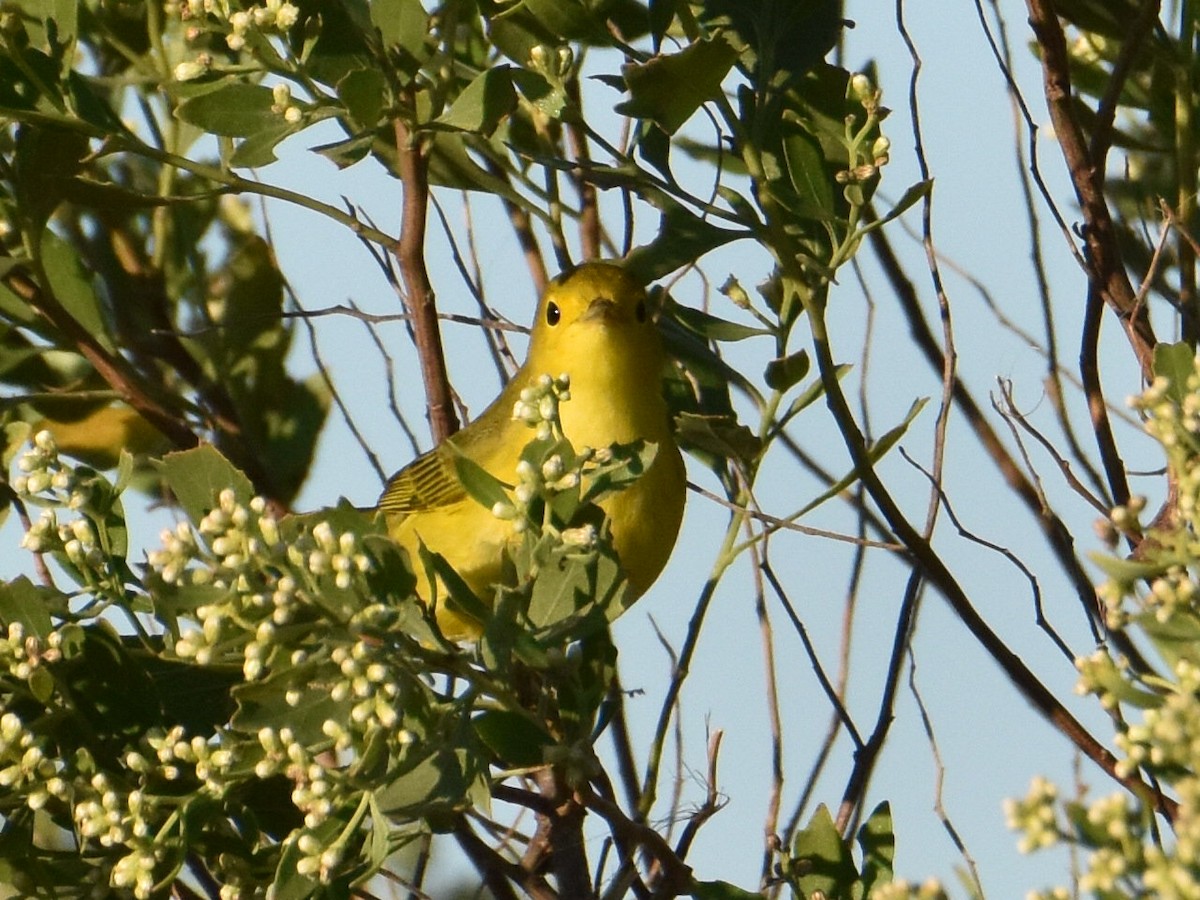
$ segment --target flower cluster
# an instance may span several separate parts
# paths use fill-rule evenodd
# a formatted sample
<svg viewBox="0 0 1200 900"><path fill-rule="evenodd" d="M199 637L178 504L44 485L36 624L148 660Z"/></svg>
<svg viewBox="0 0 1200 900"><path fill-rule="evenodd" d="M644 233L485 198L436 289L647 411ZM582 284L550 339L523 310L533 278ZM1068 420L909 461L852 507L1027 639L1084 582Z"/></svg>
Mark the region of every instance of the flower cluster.
<svg viewBox="0 0 1200 900"><path fill-rule="evenodd" d="M217 506L202 519L195 531L185 523L161 534L162 548L147 555L150 572L168 585L213 587L215 600L195 608L198 627L187 630L174 645L177 654L206 665L222 657L220 651L240 647L246 680L261 678L278 628L292 622L300 609L313 604L322 591L335 587L345 591L372 569L370 559L358 549L356 535L335 532L328 522L320 522L293 540L283 541L278 522L267 510L265 501L257 496L247 504L240 503L231 488L220 492Z"/></svg>
<svg viewBox="0 0 1200 900"><path fill-rule="evenodd" d="M12 479L12 488L26 501L45 507L22 538L20 546L34 553L61 553L74 568L86 587L99 587L107 582L111 586L119 586L120 578L111 570L109 557L102 547L96 526L88 514L100 476L93 473L88 476L60 458L52 434L44 429L34 436L32 448L19 457L16 468L22 473ZM77 514L61 521L60 515L68 510Z"/></svg>
<svg viewBox="0 0 1200 900"><path fill-rule="evenodd" d="M290 124L297 124L303 119L303 110L293 102L290 86L284 81L273 86L272 91L273 98L272 111L280 115Z"/></svg>
<svg viewBox="0 0 1200 900"><path fill-rule="evenodd" d="M20 474L13 478L12 486L18 495L31 497L39 495L71 509L79 509L85 506L90 498L90 492L85 484L78 479L73 468L61 459L52 433L47 430L41 430L34 435L31 449L21 455L16 463Z"/></svg>
<svg viewBox="0 0 1200 900"><path fill-rule="evenodd" d="M28 634L21 622L11 622L0 642L0 665L14 678L21 681L28 681L43 663L54 662L61 658L62 631L56 630L49 632L44 639L35 634Z"/></svg>
<svg viewBox="0 0 1200 900"><path fill-rule="evenodd" d="M400 721L401 713L397 706L400 696L401 676L392 668L391 654L383 645L360 640L349 646L339 646L333 650L332 659L342 677L331 687L331 697L338 702L353 699L355 703L350 712L350 721L355 725L377 723L387 729L394 729ZM334 723L326 723L326 733L345 743L348 738L343 727ZM337 725L337 734L329 734L329 729Z"/></svg>
<svg viewBox="0 0 1200 900"><path fill-rule="evenodd" d="M570 399L570 377L565 373L555 378L547 374L541 375L529 386L521 390L518 401L514 404L512 418L522 422L536 429L538 440L548 440L553 437L562 438L559 422L559 404Z"/></svg>
<svg viewBox="0 0 1200 900"><path fill-rule="evenodd" d="M890 141L886 136L878 135L872 139L869 145L865 142L877 127L881 110L881 92L864 73L856 73L848 81L847 98L858 102L867 114L866 122L858 130L854 130L854 117L847 118L845 140L850 159L850 168L836 173L835 179L839 184L850 185L868 181L876 176L881 168L890 161Z"/></svg>
<svg viewBox="0 0 1200 900"><path fill-rule="evenodd" d="M201 0L197 2L180 0L167 6L186 23L192 23L187 30L188 41L194 41L210 30L224 35L224 40L229 49L236 52L245 49L249 35L253 32L266 35L285 33L299 21L300 8L287 0L267 0L262 4L251 4L243 8L236 8L227 0ZM214 61L210 53L200 53L191 59L180 62L174 69L174 77L179 81L195 80L210 71Z"/></svg>
<svg viewBox="0 0 1200 900"><path fill-rule="evenodd" d="M68 783L63 777L64 763L47 750L33 731L29 730L15 713L9 712L0 717L0 789L25 794L27 806L34 810L40 809L52 797L64 800L68 793Z"/></svg>
<svg viewBox="0 0 1200 900"><path fill-rule="evenodd" d="M1058 791L1056 785L1039 776L1034 778L1026 798L1022 800L1009 799L1005 802L1004 809L1008 827L1024 833L1018 848L1024 853L1055 845L1062 834L1057 815Z"/></svg>

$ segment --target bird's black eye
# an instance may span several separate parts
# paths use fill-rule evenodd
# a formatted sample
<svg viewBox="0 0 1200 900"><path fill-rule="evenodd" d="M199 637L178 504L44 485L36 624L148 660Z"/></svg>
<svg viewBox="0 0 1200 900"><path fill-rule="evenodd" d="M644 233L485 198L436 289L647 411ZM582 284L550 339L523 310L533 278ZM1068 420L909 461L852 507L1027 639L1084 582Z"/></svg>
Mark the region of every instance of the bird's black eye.
<svg viewBox="0 0 1200 900"><path fill-rule="evenodd" d="M638 322L646 322L647 314L646 304L644 300L638 302L635 313Z"/></svg>
<svg viewBox="0 0 1200 900"><path fill-rule="evenodd" d="M561 317L561 312L559 306L552 301L547 304L546 313L546 321L551 326L557 325Z"/></svg>

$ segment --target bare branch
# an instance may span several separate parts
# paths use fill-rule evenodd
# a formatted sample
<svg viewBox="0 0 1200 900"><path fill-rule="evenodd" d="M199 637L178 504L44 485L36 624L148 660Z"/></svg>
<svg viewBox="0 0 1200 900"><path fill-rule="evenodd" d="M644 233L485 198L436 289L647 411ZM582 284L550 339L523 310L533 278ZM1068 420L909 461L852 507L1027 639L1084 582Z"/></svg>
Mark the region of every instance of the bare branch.
<svg viewBox="0 0 1200 900"><path fill-rule="evenodd" d="M404 189L400 237L394 248L406 290L404 301L410 315L425 389L427 413L434 441L440 442L458 430L459 423L455 413L437 317L436 302L425 265L424 253L427 211L429 200L427 144L411 134L401 115L394 119L399 175Z"/></svg>

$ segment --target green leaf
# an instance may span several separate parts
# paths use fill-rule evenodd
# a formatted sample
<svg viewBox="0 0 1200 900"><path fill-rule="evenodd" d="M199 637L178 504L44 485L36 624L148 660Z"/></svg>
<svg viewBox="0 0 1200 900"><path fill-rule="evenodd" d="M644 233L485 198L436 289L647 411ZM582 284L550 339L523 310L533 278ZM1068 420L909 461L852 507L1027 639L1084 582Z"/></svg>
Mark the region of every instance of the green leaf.
<svg viewBox="0 0 1200 900"><path fill-rule="evenodd" d="M323 730L324 721L330 720L343 722L348 720L354 699L336 701L327 690L318 690L316 683L312 684L303 703L295 707L287 703L285 697L286 692L297 685L297 673L292 669L263 681L239 684L232 692L238 708L232 717L232 726L252 735L264 727L278 729L286 727L291 729L299 742L310 745L326 740Z"/></svg>
<svg viewBox="0 0 1200 900"><path fill-rule="evenodd" d="M660 220L658 233L650 242L635 249L626 257L624 264L627 270L642 283L647 284L685 265L693 264L706 253L729 242L751 236L750 232L719 227L700 217L670 198L659 196L650 199L663 210Z"/></svg>
<svg viewBox="0 0 1200 900"><path fill-rule="evenodd" d="M862 896L869 896L875 886L887 884L892 881L895 846L893 823L889 803L885 801L877 805L867 820L858 831L857 839L862 855Z"/></svg>
<svg viewBox="0 0 1200 900"><path fill-rule="evenodd" d="M1089 558L1112 580L1129 584L1164 573L1165 567L1162 563L1115 557L1102 553L1094 552L1089 554Z"/></svg>
<svg viewBox="0 0 1200 900"><path fill-rule="evenodd" d="M378 124L386 104L386 78L381 70L373 68L351 70L337 85L338 96L355 123L362 128L371 128Z"/></svg>
<svg viewBox="0 0 1200 900"><path fill-rule="evenodd" d="M375 795L381 811L390 816L428 814L430 806L449 811L468 807L468 795L474 786L475 777L465 751L435 750L407 766Z"/></svg>
<svg viewBox="0 0 1200 900"><path fill-rule="evenodd" d="M83 157L88 153L88 138L81 133L63 128L21 125L17 131L14 158L15 179L14 190L26 233L35 241L41 237L46 221L66 195L70 182L81 171Z"/></svg>
<svg viewBox="0 0 1200 900"><path fill-rule="evenodd" d="M429 16L419 0L372 0L369 4L371 21L379 29L385 47L400 46L418 61L425 56L425 43L429 35Z"/></svg>
<svg viewBox="0 0 1200 900"><path fill-rule="evenodd" d="M433 121L452 129L487 135L491 135L503 119L516 108L517 97L512 78L512 65L502 64L481 72L461 93L446 112Z"/></svg>
<svg viewBox="0 0 1200 900"><path fill-rule="evenodd" d="M528 619L535 628L540 629L565 621L586 607L592 598L591 579L587 565L549 537L545 537L535 555L539 562L537 575L533 582L527 614Z"/></svg>
<svg viewBox="0 0 1200 900"><path fill-rule="evenodd" d="M783 138L783 150L789 178L802 209L811 208L815 218L826 218L836 214L833 188L819 141L802 131L794 131Z"/></svg>
<svg viewBox="0 0 1200 900"><path fill-rule="evenodd" d="M289 136L297 132L297 126L283 121L280 117L275 117L278 124L262 129L239 143L229 160L230 166L236 168L257 168L264 167L276 161L275 147Z"/></svg>
<svg viewBox="0 0 1200 900"><path fill-rule="evenodd" d="M737 422L733 416L713 416L684 413L677 416L675 420L677 441L682 448L694 454L698 451L713 454L724 459L738 460L747 465L752 465L762 450L761 440L745 426Z"/></svg>
<svg viewBox="0 0 1200 900"><path fill-rule="evenodd" d="M797 833L793 844L791 865L797 872L795 882L804 897L813 897L818 891L828 897L848 897L857 878L857 873L848 847L841 837L827 808L823 803L817 809L807 827Z"/></svg>
<svg viewBox="0 0 1200 900"><path fill-rule="evenodd" d="M79 255L73 247L47 228L42 235L40 254L52 294L68 313L109 351L113 350L114 346L108 332L108 323L96 290L92 274L85 270Z"/></svg>
<svg viewBox="0 0 1200 900"><path fill-rule="evenodd" d="M378 139L376 135L368 133L355 136L347 139L312 147L312 151L321 155L333 163L340 169L344 169L359 162L373 150Z"/></svg>
<svg viewBox="0 0 1200 900"><path fill-rule="evenodd" d="M475 729L483 744L495 753L504 768L534 767L545 762L543 750L553 744L553 740L527 716L509 710L488 710L472 719Z"/></svg>
<svg viewBox="0 0 1200 900"><path fill-rule="evenodd" d="M1155 376L1167 379L1168 383L1167 395L1175 405L1181 405L1189 392L1187 384L1189 379L1195 372L1195 350L1186 342L1181 341L1176 343L1158 343L1153 350L1152 370Z"/></svg>
<svg viewBox="0 0 1200 900"><path fill-rule="evenodd" d="M536 21L538 25L552 36L561 40L577 40L607 44L611 42L601 19L595 15L583 0L524 0L522 6Z"/></svg>
<svg viewBox="0 0 1200 900"><path fill-rule="evenodd" d="M82 120L106 132L116 135L129 135L128 127L113 109L107 98L105 89L98 79L73 70L67 74L66 83L73 102L74 110Z"/></svg>
<svg viewBox="0 0 1200 900"><path fill-rule="evenodd" d="M763 327L746 325L719 318L703 311L679 304L672 304L670 308L670 316L691 332L705 339L720 342L734 342L753 337L769 335L770 331Z"/></svg>
<svg viewBox="0 0 1200 900"><path fill-rule="evenodd" d="M540 74L526 69L516 68L511 71L512 80L523 96L541 112L551 119L559 119L567 103L567 96L562 85L553 85Z"/></svg>
<svg viewBox="0 0 1200 900"><path fill-rule="evenodd" d="M815 378L792 402L786 411L778 420L778 427L782 427L789 420L825 394L824 382L819 378ZM834 371L835 377L839 380L853 368L848 364L840 364L835 367Z"/></svg>
<svg viewBox="0 0 1200 900"><path fill-rule="evenodd" d="M444 603L451 611L480 623L487 623L492 617L490 608L474 594L470 587L445 559L441 554L430 552L423 542L419 546L420 563L427 572L431 572L446 590L448 596L438 598L438 602Z"/></svg>
<svg viewBox="0 0 1200 900"><path fill-rule="evenodd" d="M651 34L655 53L659 51L661 43L675 17L677 0L649 0L648 9Z"/></svg>
<svg viewBox="0 0 1200 900"><path fill-rule="evenodd" d="M261 393L273 395L277 402L262 407L261 420L266 432L264 458L270 472L271 488L284 502L290 502L299 491L309 473L320 435L330 407L331 397L327 382L322 375L316 373L302 383L285 376L275 387L265 386Z"/></svg>
<svg viewBox="0 0 1200 900"><path fill-rule="evenodd" d="M37 15L45 21L54 23L57 42L61 45L67 44L74 40L78 29L78 3L74 0L33 0L26 5L37 10Z"/></svg>
<svg viewBox="0 0 1200 900"><path fill-rule="evenodd" d="M489 510L499 503L507 504L511 503L505 484L471 459L459 452L455 452L452 457L456 473L465 490L478 503Z"/></svg>
<svg viewBox="0 0 1200 900"><path fill-rule="evenodd" d="M803 349L786 357L772 360L767 364L764 375L764 379L767 385L774 390L781 392L786 391L806 376L810 367L810 361L807 354Z"/></svg>
<svg viewBox="0 0 1200 900"><path fill-rule="evenodd" d="M705 0L697 12L697 19L710 30L725 29L743 51L743 61L754 70L753 83L763 86L794 79L815 67L833 47L844 24L839 0Z"/></svg>
<svg viewBox="0 0 1200 900"><path fill-rule="evenodd" d="M0 621L5 627L18 622L24 627L26 634L45 639L54 628L53 618L60 618L68 613L68 596L55 589L35 584L23 575L7 583L0 583Z"/></svg>
<svg viewBox="0 0 1200 900"><path fill-rule="evenodd" d="M718 95L723 81L739 53L726 39L718 38L694 42L678 53L655 57L644 63L623 66L622 72L631 97L615 107L615 112L632 117L653 120L669 134L676 132L704 103Z"/></svg>
<svg viewBox="0 0 1200 900"><path fill-rule="evenodd" d="M1156 650L1169 668L1173 671L1178 663L1185 660L1194 665L1200 661L1200 617L1190 611L1177 611L1165 621L1159 621L1156 610L1135 616L1136 623L1153 643Z"/></svg>
<svg viewBox="0 0 1200 900"><path fill-rule="evenodd" d="M908 427L928 401L928 398L919 398L913 402L902 423L887 432L867 449L868 462L873 466L890 451L906 432ZM840 479L828 489L804 507L796 514L797 518L806 514L829 499L836 496L860 479L860 471L856 468Z"/></svg>
<svg viewBox="0 0 1200 900"><path fill-rule="evenodd" d="M204 445L194 449L166 454L158 464L165 485L194 524L198 524L201 519L217 505L217 499L221 491L228 488L233 490L238 503L248 503L254 495L254 489L248 478L211 445Z"/></svg>
<svg viewBox="0 0 1200 900"><path fill-rule="evenodd" d="M875 219L859 230L858 235L860 237L880 228L889 222L900 216L924 197L929 194L933 186L933 180L929 179L915 184L909 187L898 202L882 217Z"/></svg>
<svg viewBox="0 0 1200 900"><path fill-rule="evenodd" d="M177 117L210 133L224 136L249 137L279 124L282 118L281 114L273 110L275 102L272 90L266 86L231 80L213 91L184 100L176 109Z"/></svg>

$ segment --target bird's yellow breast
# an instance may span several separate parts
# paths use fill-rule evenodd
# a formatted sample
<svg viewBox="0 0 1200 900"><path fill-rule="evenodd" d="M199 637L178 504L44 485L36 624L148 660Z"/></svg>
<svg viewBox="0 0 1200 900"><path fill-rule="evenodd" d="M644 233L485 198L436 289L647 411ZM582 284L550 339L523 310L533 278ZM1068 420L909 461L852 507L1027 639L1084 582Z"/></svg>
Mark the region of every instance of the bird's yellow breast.
<svg viewBox="0 0 1200 900"><path fill-rule="evenodd" d="M523 422L512 420L513 405L521 390L543 375L570 377L570 398L558 408L563 433L577 451L585 447L596 449L643 440L657 444L657 454L649 470L630 487L600 502L610 519L615 546L635 599L653 583L668 560L682 519L686 482L683 462L672 436L661 390L663 355L658 334L646 315L644 292L616 266L590 263L554 282L543 298L525 364L493 404L438 451L463 454L503 483L513 484L521 452L535 434ZM434 506L407 503L409 488L429 488L413 479L401 486L403 472L389 484L381 505L389 515L391 535L416 558L419 543L442 555L482 600L489 600L501 574L502 548L516 539L513 524L466 496ZM439 624L449 638L471 637L478 630L440 605L441 587L418 570L418 593L426 602L436 605ZM446 462L441 478L454 480L452 465ZM422 477L431 470L421 465Z"/></svg>

